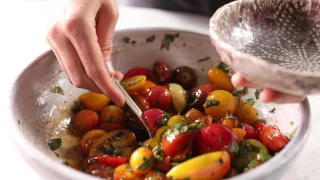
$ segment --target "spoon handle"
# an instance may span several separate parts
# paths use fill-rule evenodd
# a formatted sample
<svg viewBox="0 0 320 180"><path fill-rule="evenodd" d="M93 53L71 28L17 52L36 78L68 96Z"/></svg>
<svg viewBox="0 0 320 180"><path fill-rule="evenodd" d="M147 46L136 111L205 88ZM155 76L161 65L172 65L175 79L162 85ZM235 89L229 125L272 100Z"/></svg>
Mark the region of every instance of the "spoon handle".
<svg viewBox="0 0 320 180"><path fill-rule="evenodd" d="M145 122L142 118L142 111L140 109L128 94L124 89L121 84L120 84L118 80L117 80L113 77L112 76L112 80L115 85L119 88L123 95L127 104L137 116L142 123L148 133L151 139L152 136L151 133L148 128L148 127Z"/></svg>

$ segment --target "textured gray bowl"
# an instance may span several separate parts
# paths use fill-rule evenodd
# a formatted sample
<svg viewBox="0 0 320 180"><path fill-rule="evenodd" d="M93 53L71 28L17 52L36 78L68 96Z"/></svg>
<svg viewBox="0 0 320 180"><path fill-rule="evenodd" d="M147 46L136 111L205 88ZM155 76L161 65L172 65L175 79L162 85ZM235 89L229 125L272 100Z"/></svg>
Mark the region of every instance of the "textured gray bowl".
<svg viewBox="0 0 320 180"><path fill-rule="evenodd" d="M240 72L248 79L254 82L262 82L266 87L270 87L277 90L298 95L307 95L316 93L320 93L320 7L320 2L315 0L240 0L226 5L217 10L210 21L210 35L214 46L225 62L235 70Z"/></svg>
<svg viewBox="0 0 320 180"><path fill-rule="evenodd" d="M72 169L62 164L63 160L73 161L77 160L76 156L79 152L74 147L79 146L79 139L69 134L67 128L70 121L70 110L74 101L84 90L76 88L70 84L64 72L61 71L58 63L53 53L49 51L42 55L26 68L20 75L16 81L12 91L11 101L12 111L12 135L21 154L35 171L39 173L44 179L63 180L76 179L87 180L97 179L93 177ZM114 43L114 53L112 58L116 69L125 72L131 68L137 66L150 68L154 61L159 60L165 60L173 68L183 65L187 65L193 67L196 71L199 79L199 83L203 83L207 81L207 72L211 65L216 66L220 61L220 56L213 50L209 36L170 29L132 29L116 32ZM267 119L269 124L276 124L282 131L285 135L289 135L294 129L298 127L296 136L283 151L262 166L256 169L233 178L237 180L260 179L277 179L297 156L306 140L309 128L309 105L307 99L303 102L298 104L275 105L269 104L263 104L257 101L255 106L258 110L260 117ZM173 34L180 33L179 35L170 46L169 50L164 49L160 49L162 40L166 32ZM59 158L48 148L48 140L53 137L62 137L62 146L54 152L59 153ZM60 86L64 91L64 95L50 92L51 85ZM125 36L129 37L138 42L135 44L128 44L122 41ZM147 43L145 38L155 35L155 41ZM250 96L254 97L255 90L251 89L245 98ZM269 113L272 107L276 108L275 113ZM207 61L197 61L207 57L211 59Z"/></svg>

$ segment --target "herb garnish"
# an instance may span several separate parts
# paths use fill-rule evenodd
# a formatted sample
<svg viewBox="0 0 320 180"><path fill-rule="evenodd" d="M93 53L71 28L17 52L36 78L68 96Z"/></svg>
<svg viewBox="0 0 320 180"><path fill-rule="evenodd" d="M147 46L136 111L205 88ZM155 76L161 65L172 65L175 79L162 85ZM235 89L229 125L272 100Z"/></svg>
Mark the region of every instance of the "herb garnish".
<svg viewBox="0 0 320 180"><path fill-rule="evenodd" d="M198 60L198 63L206 61L210 59L210 57L208 56L204 58Z"/></svg>
<svg viewBox="0 0 320 180"><path fill-rule="evenodd" d="M147 43L152 42L154 41L156 36L154 35L151 36L147 38L146 37L146 41Z"/></svg>
<svg viewBox="0 0 320 180"><path fill-rule="evenodd" d="M230 149L230 153L233 153L238 154L239 150L239 147L236 141L234 140L233 139L231 145Z"/></svg>
<svg viewBox="0 0 320 180"><path fill-rule="evenodd" d="M263 89L258 88L257 90L256 88L255 94L255 98L258 99L259 99L259 96L261 92Z"/></svg>
<svg viewBox="0 0 320 180"><path fill-rule="evenodd" d="M53 151L57 149L61 146L62 141L61 138L56 138L49 140L49 143L48 144L50 149Z"/></svg>
<svg viewBox="0 0 320 180"><path fill-rule="evenodd" d="M290 123L291 127L294 123L292 120Z"/></svg>
<svg viewBox="0 0 320 180"><path fill-rule="evenodd" d="M207 108L213 106L219 106L220 102L219 100L206 100L203 106L205 108Z"/></svg>
<svg viewBox="0 0 320 180"><path fill-rule="evenodd" d="M218 68L227 73L229 72L230 69L231 71L231 68L226 64L222 62L221 61L217 67Z"/></svg>
<svg viewBox="0 0 320 180"><path fill-rule="evenodd" d="M247 104L251 106L252 106L256 103L255 102L254 98L250 97L246 99L245 102Z"/></svg>
<svg viewBox="0 0 320 180"><path fill-rule="evenodd" d="M242 97L242 96L247 94L248 90L248 88L247 87L243 87L243 89L237 90L236 90L231 94L234 96L238 97L238 98Z"/></svg>
<svg viewBox="0 0 320 180"><path fill-rule="evenodd" d="M161 120L155 120L156 125L160 128L160 127L165 126L166 126L168 121L170 117L171 116L167 113L164 113L162 116Z"/></svg>
<svg viewBox="0 0 320 180"><path fill-rule="evenodd" d="M56 156L56 157L60 157L60 154L56 152L54 152Z"/></svg>
<svg viewBox="0 0 320 180"><path fill-rule="evenodd" d="M220 158L214 162L217 163L215 164L222 165L223 164L223 160Z"/></svg>
<svg viewBox="0 0 320 180"><path fill-rule="evenodd" d="M120 139L124 136L124 132L119 132L117 133L113 136L113 139L116 141L122 140ZM110 146L111 146L111 145L110 144Z"/></svg>
<svg viewBox="0 0 320 180"><path fill-rule="evenodd" d="M64 161L64 162L61 163L68 166L69 165L68 161Z"/></svg>
<svg viewBox="0 0 320 180"><path fill-rule="evenodd" d="M144 156L143 157L143 162L137 169L137 170L141 170L142 171L146 170L151 167L154 163L154 159L152 155L152 157L148 159Z"/></svg>
<svg viewBox="0 0 320 180"><path fill-rule="evenodd" d="M59 86L57 86L51 85L51 92L53 93L57 93L63 95L64 95L64 93L63 89Z"/></svg>
<svg viewBox="0 0 320 180"><path fill-rule="evenodd" d="M165 49L169 50L170 45L174 40L175 38L179 37L180 33L173 34L167 33L166 32L164 39L163 38L162 43L160 49L167 48Z"/></svg>
<svg viewBox="0 0 320 180"><path fill-rule="evenodd" d="M136 44L137 42L137 41L133 39L128 37L124 37L123 40L125 43L132 44Z"/></svg>
<svg viewBox="0 0 320 180"><path fill-rule="evenodd" d="M269 110L270 113L274 113L276 109L275 107L271 107L273 108Z"/></svg>

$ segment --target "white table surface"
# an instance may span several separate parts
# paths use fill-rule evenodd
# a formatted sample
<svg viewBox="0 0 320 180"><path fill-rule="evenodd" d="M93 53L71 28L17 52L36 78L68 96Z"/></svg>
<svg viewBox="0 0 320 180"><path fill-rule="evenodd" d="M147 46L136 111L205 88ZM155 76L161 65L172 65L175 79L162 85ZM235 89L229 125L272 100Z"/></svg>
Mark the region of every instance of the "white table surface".
<svg viewBox="0 0 320 180"><path fill-rule="evenodd" d="M36 180L40 179L36 172L27 165L17 151L10 137L10 129L8 127L9 107L9 101L10 87L19 73L25 67L43 52L49 48L45 40L47 30L51 23L51 19L53 19L61 8L62 4L62 0L46 1L34 1L13 1L9 4L2 4L0 8L0 61L2 62L0 71L1 79L1 87L0 91L2 96L1 100L5 102L0 103L1 115L0 122L2 123L0 131L1 142L0 149L1 161L0 166L1 168L0 179L10 179L3 176L9 175L11 179L29 179ZM137 27L170 27L189 30L203 33L207 33L208 27L208 18L204 17L152 9L147 9L124 7L120 7L120 18L116 29L121 29ZM308 97L311 105L312 119L312 126L308 141L297 160L288 167L289 169L282 179L303 179L320 179L320 170L319 166L320 158L320 143L318 137L320 137L320 112L318 109L320 105L320 96Z"/></svg>

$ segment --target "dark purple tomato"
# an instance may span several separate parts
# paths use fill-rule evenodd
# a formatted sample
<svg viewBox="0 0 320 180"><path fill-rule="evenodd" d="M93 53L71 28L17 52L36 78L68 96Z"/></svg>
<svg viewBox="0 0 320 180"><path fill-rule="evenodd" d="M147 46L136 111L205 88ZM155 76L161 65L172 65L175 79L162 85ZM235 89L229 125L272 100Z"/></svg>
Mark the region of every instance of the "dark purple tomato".
<svg viewBox="0 0 320 180"><path fill-rule="evenodd" d="M197 77L195 71L191 68L187 66L181 66L177 68L173 71L172 78L173 82L174 82L181 85L184 89L188 89L187 90L192 88L196 85L197 81Z"/></svg>

